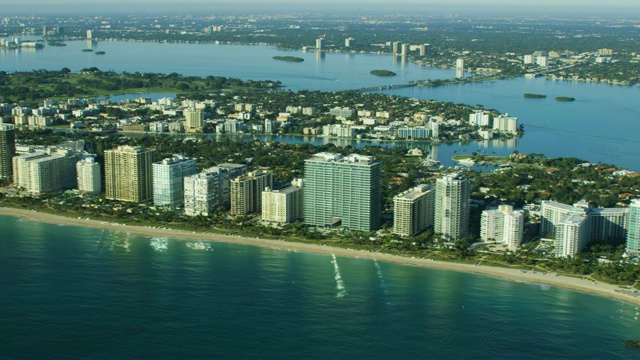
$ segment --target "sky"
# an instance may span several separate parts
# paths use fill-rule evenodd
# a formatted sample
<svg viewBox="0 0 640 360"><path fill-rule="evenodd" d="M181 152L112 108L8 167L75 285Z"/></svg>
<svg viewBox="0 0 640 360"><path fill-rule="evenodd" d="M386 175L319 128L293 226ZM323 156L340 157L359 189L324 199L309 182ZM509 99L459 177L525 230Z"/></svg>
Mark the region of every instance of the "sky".
<svg viewBox="0 0 640 360"><path fill-rule="evenodd" d="M330 10L355 12L382 11L395 13L406 12L417 9L458 12L488 12L493 11L503 13L508 11L525 13L530 11L551 13L555 11L566 13L577 12L618 12L629 17L640 17L640 0L467 0L308 0L143 0L0 0L0 6L4 13L37 14L55 13L59 14L70 13L96 14L101 12L138 13L146 12L151 13L174 11L183 13L196 10L213 12L228 11L251 13L263 12L330 11Z"/></svg>

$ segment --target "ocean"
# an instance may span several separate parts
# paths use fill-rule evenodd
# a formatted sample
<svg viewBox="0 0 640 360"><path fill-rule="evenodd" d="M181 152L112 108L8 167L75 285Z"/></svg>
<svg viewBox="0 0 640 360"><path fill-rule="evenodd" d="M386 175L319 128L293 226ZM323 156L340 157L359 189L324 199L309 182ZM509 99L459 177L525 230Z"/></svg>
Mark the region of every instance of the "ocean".
<svg viewBox="0 0 640 360"><path fill-rule="evenodd" d="M0 358L77 358L98 359L151 358L374 358L539 359L544 358L619 359L639 358L640 350L622 345L625 339L640 339L639 311L635 305L544 285L499 280L484 276L393 264L371 260L302 253L241 245L141 236L97 229L48 224L7 216L0 216Z"/></svg>

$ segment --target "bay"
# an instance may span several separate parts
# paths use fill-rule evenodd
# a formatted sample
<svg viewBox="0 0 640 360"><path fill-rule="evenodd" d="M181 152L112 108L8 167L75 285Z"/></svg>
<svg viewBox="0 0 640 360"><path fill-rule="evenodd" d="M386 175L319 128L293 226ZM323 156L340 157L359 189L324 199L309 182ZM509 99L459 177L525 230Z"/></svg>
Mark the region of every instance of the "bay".
<svg viewBox="0 0 640 360"><path fill-rule="evenodd" d="M40 223L0 215L0 288L4 290L0 300L0 357L41 358L313 358L507 358L528 359L551 358L633 358L638 352L621 344L627 338L639 338L638 309L629 304L552 287L498 280L481 276L398 265L354 258L333 257L238 245L135 236L126 233Z"/></svg>
<svg viewBox="0 0 640 360"><path fill-rule="evenodd" d="M525 136L518 139L477 142L458 142L449 144L413 143L398 143L399 146L423 148L445 165L452 165L451 156L461 153L482 152L492 155L508 155L517 150L521 153L542 153L550 157L575 157L595 163L613 164L640 172L640 163L636 155L640 153L640 140L636 135L640 130L640 89L636 86L631 87L566 81L552 81L542 78L532 79L516 78L508 80L428 88L416 87L384 91L384 93L421 99L480 105L516 116L525 127ZM151 43L147 42L106 41L97 42L69 41L67 47L46 47L41 50L12 50L0 51L0 63L4 71L28 71L36 69L58 70L66 66L74 71L94 66L104 70L135 72L179 73L184 75L233 77L242 79L282 81L285 86L293 91L305 90L337 91L374 86L399 84L428 79L449 79L455 76L455 70L423 67L389 54L375 54L291 51L281 51L272 46L252 45ZM304 58L305 62L295 63L272 60L275 55L289 55ZM374 69L385 69L397 72L397 76L388 78L372 76L369 72ZM523 94L528 92L548 95L546 99L524 99ZM313 143L331 142L338 144L347 144L343 139L328 140L308 138ZM575 97L576 101L569 103L554 101L555 96ZM105 51L105 55L98 56L91 52L81 52L86 48ZM301 141L290 137L271 139L279 141ZM367 142L351 142L355 146L366 146Z"/></svg>

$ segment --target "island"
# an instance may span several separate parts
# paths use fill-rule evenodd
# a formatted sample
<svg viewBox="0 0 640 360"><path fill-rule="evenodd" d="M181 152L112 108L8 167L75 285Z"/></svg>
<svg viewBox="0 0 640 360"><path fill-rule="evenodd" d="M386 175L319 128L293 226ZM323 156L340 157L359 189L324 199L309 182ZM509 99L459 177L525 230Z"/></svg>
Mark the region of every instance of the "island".
<svg viewBox="0 0 640 360"><path fill-rule="evenodd" d="M377 76L382 76L386 77L395 76L396 74L397 73L387 70L374 70L370 71L370 74Z"/></svg>
<svg viewBox="0 0 640 360"><path fill-rule="evenodd" d="M575 98L571 97L558 96L560 97L556 97L555 100L565 102L570 102L575 101Z"/></svg>
<svg viewBox="0 0 640 360"><path fill-rule="evenodd" d="M275 60L290 62L303 62L304 60L303 58L291 56L273 56L272 58Z"/></svg>
<svg viewBox="0 0 640 360"><path fill-rule="evenodd" d="M103 55L106 53L103 51L98 51L94 53L97 55Z"/></svg>
<svg viewBox="0 0 640 360"><path fill-rule="evenodd" d="M91 49L84 49L81 51L86 52L93 52L93 50Z"/></svg>
<svg viewBox="0 0 640 360"><path fill-rule="evenodd" d="M61 42L55 41L49 41L48 44L48 46L59 47L63 47L68 45L66 44Z"/></svg>
<svg viewBox="0 0 640 360"><path fill-rule="evenodd" d="M524 93L524 98L540 99L548 97L546 95L542 94Z"/></svg>

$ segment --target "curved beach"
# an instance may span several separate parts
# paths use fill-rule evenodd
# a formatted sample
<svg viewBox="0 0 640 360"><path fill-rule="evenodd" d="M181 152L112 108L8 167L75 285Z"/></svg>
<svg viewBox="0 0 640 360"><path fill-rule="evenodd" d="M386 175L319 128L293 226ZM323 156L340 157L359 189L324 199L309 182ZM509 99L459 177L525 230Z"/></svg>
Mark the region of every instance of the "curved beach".
<svg viewBox="0 0 640 360"><path fill-rule="evenodd" d="M27 210L0 207L0 215L15 216L39 222L85 227L124 232L144 236L155 237L167 237L175 239L221 242L273 248L284 250L292 250L309 253L368 259L429 268L470 273L478 274L506 280L544 284L597 295L637 305L640 305L640 294L614 285L574 277L558 276L548 273L535 272L487 266L479 266L392 255L380 253L293 242L236 236L230 235L193 232L186 231L117 224L85 219L73 218Z"/></svg>

